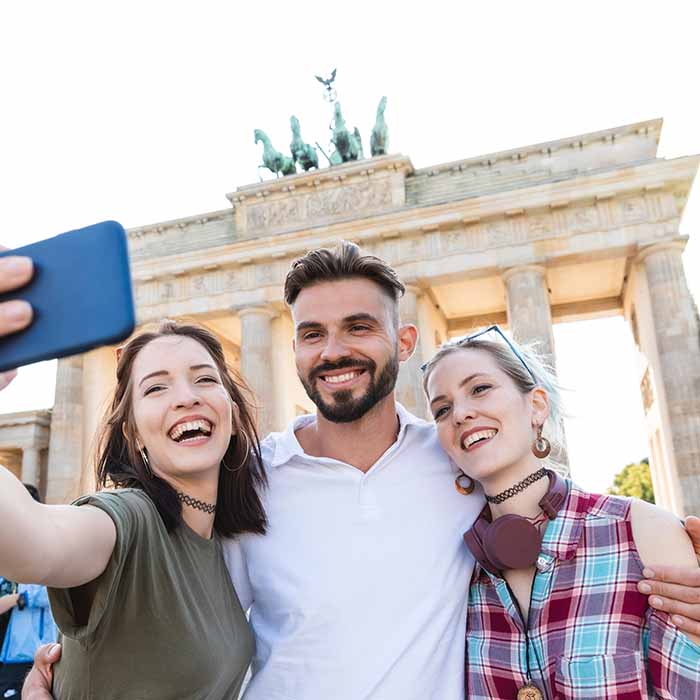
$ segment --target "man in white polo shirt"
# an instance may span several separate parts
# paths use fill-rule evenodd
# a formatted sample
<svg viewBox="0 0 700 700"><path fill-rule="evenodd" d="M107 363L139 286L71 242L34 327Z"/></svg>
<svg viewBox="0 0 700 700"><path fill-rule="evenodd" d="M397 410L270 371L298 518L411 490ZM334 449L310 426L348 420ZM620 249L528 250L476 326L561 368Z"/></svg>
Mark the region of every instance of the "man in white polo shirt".
<svg viewBox="0 0 700 700"><path fill-rule="evenodd" d="M317 415L300 417L284 432L270 435L262 445L270 482L264 499L269 522L267 535L243 538L226 546L226 555L243 607L251 605L250 619L257 639L253 675L244 697L248 700L462 699L467 590L473 562L461 538L482 507L482 495L461 496L454 487L455 471L439 446L434 428L396 404L394 390L400 362L410 358L418 338L415 326L398 324L398 299L404 288L393 271L379 259L361 255L354 244L344 243L335 251L315 250L296 263L288 277L284 292L295 323L294 349L299 377L318 409Z"/></svg>

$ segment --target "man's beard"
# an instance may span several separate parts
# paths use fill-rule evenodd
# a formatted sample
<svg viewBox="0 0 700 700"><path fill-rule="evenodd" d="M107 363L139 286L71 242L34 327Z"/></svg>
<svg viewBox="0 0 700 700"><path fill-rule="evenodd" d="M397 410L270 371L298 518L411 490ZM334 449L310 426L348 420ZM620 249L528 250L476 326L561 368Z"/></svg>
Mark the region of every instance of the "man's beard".
<svg viewBox="0 0 700 700"><path fill-rule="evenodd" d="M313 369L307 378L299 376L308 396L316 406L323 417L327 420L334 423L346 423L355 421L361 418L394 390L399 372L399 360L397 352L387 362L378 377L376 377L376 363L370 360L360 361L349 359L342 360L337 363L325 363ZM317 386L317 382L321 381L320 376L325 373L346 368L351 369L364 369L370 377L370 383L363 395L353 399L352 390L343 390L334 392L332 404L324 401Z"/></svg>

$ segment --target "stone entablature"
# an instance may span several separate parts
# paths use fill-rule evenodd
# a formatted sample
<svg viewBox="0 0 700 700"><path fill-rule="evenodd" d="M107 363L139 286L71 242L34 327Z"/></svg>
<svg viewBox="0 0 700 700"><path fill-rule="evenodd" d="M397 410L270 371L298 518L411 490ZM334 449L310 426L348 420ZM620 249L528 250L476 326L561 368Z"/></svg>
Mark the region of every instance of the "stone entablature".
<svg viewBox="0 0 700 700"><path fill-rule="evenodd" d="M24 448L44 449L48 448L51 417L51 410L36 410L6 414L0 414L0 449L13 447Z"/></svg>
<svg viewBox="0 0 700 700"><path fill-rule="evenodd" d="M179 254L229 244L237 240L233 212L227 209L131 229L128 232L129 254L132 261L149 259L166 255Z"/></svg>
<svg viewBox="0 0 700 700"><path fill-rule="evenodd" d="M424 279L436 283L448 283L451 277L473 273L484 276L497 273L500 268L533 263L550 265L569 264L575 260L598 255L628 257L640 247L677 236L680 216L700 158L688 157L668 161L658 160L612 172L590 174L555 183L422 208L400 208L365 220L360 209L352 220L330 224L323 227L273 235L261 246L259 240L242 240L234 244L134 262L133 269L139 322L171 315L214 312L263 303L281 302L281 284L292 260L313 246L330 244L340 237L358 241L368 250L388 259L408 279ZM269 196L273 202L294 194L279 180ZM344 188L346 180L333 180L336 188ZM332 192L333 185L326 183L326 191ZM399 169L391 177L404 174Z"/></svg>

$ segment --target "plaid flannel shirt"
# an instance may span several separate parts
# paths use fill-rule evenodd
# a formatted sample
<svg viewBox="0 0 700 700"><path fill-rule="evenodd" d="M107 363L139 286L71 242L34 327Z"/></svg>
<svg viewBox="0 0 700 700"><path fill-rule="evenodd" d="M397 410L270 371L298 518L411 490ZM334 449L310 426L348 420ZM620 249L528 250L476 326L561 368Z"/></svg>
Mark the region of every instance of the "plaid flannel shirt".
<svg viewBox="0 0 700 700"><path fill-rule="evenodd" d="M505 580L486 571L477 564L470 589L466 647L466 697L470 700L513 700L528 681L526 664L529 659L529 675L547 700L580 699L632 700L650 698L682 700L700 699L700 648L672 625L667 614L651 609L635 586L642 577L643 566L632 537L629 499L589 494L570 484L568 496L556 519L548 523L537 564L531 596L527 635L516 603Z"/></svg>

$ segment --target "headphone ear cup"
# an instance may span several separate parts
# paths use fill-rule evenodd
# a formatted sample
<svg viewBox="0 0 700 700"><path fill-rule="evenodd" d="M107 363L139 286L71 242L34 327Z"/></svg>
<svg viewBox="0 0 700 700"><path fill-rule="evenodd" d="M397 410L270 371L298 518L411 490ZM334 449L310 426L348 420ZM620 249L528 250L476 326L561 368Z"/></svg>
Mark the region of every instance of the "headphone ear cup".
<svg viewBox="0 0 700 700"><path fill-rule="evenodd" d="M524 569L534 565L540 552L541 546L541 536L538 530L533 524L523 517L515 514L508 514L499 518L489 525L487 531L482 539L482 547L487 556L491 559L499 571L505 570Z"/></svg>
<svg viewBox="0 0 700 700"><path fill-rule="evenodd" d="M479 564L486 570L495 575L499 574L499 568L490 559L484 544L485 538L491 525L481 514L469 530L464 533L463 538L465 543Z"/></svg>

